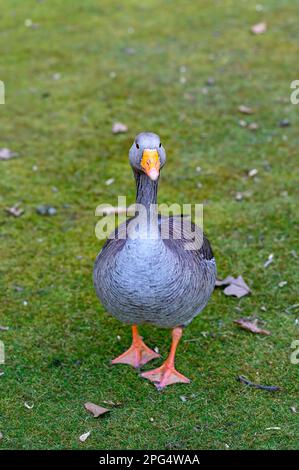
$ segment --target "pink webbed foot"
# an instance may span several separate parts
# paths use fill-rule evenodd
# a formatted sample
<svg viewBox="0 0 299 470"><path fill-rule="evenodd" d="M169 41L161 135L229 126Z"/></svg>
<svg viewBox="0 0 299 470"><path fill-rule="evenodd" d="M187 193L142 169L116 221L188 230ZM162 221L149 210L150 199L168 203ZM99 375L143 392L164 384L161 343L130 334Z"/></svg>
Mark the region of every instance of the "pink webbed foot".
<svg viewBox="0 0 299 470"><path fill-rule="evenodd" d="M141 377L145 378L153 382L158 390L163 390L166 386L177 383L190 383L190 380L182 374L177 371L174 366L168 365L166 361L161 367L155 369L141 374Z"/></svg>
<svg viewBox="0 0 299 470"><path fill-rule="evenodd" d="M153 382L158 390L163 390L166 386L177 383L190 383L189 379L177 371L174 364L176 350L182 335L182 327L177 327L173 329L172 336L172 343L169 355L166 361L162 365L161 367L155 369L141 374L141 377L145 378Z"/></svg>
<svg viewBox="0 0 299 470"><path fill-rule="evenodd" d="M133 340L132 344L129 349L119 356L111 361L112 364L126 364L131 365L136 368L138 368L142 366L148 362L152 360L160 357L160 355L148 347L143 341L141 336L139 336L138 331L136 326L132 326L133 334Z"/></svg>

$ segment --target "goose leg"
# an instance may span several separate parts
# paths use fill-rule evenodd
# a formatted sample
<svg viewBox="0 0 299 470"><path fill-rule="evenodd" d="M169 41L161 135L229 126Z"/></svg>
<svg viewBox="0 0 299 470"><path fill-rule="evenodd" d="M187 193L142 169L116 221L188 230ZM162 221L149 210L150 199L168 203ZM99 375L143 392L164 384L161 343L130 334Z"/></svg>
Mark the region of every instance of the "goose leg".
<svg viewBox="0 0 299 470"><path fill-rule="evenodd" d="M136 368L138 368L145 364L151 360L160 357L160 355L154 351L149 348L143 341L141 336L139 335L137 326L133 324L132 329L132 344L128 350L116 358L111 361L112 364L127 364L131 365Z"/></svg>
<svg viewBox="0 0 299 470"><path fill-rule="evenodd" d="M175 355L177 347L182 335L182 331L183 331L181 327L177 327L173 329L172 336L172 343L169 355L168 357L161 367L155 369L141 374L141 377L148 379L154 383L158 390L162 389L169 385L176 383L188 383L191 381L189 379L177 371L176 370L174 365Z"/></svg>

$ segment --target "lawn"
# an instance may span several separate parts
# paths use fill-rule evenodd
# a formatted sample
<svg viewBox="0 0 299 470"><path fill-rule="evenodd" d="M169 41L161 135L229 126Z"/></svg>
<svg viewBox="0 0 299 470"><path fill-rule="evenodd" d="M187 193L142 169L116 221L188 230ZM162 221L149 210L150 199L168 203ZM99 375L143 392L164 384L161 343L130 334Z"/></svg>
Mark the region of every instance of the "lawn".
<svg viewBox="0 0 299 470"><path fill-rule="evenodd" d="M291 344L298 336L298 179L298 107L290 102L290 83L298 77L298 5L292 0L270 0L257 6L255 1L111 1L1 1L0 78L6 85L6 105L0 105L0 148L8 147L19 157L0 162L1 292L0 325L9 327L9 331L0 331L0 339L5 343L6 359L0 378L0 449L296 449L299 443L298 409L298 365L290 363ZM219 277L243 275L253 293L239 300L216 289L205 311L186 329L177 356L178 369L193 380L191 384L173 386L160 393L128 366L110 366L109 360L124 351L131 341L131 329L107 315L95 296L92 281L93 262L103 243L95 237L95 209L99 203L117 204L117 195L128 195L128 203L133 203L136 190L126 154L135 135L144 129L159 133L169 156L160 182L159 203L204 203L204 225L215 252ZM149 347L158 347L165 358L170 344L170 332L144 325L141 331ZM259 316L272 336L255 335L239 328L233 321L243 316ZM103 417L95 420L83 407L87 400L102 405L109 400L120 404ZM241 374L253 382L282 387L279 393L253 389L235 380ZM54 216L39 215L35 209L45 203L57 209ZM4 210L19 202L25 213L16 219ZM251 26L261 21L267 21L267 32L257 35L250 33ZM126 134L112 135L113 122L120 121L129 126ZM256 113L247 116L237 111L240 105L250 106ZM251 130L239 120L258 124L258 130ZM78 437L89 430L92 435L82 444ZM275 256L267 269L263 266L271 253ZM236 200L236 193L242 193L242 200ZM256 176L247 176L255 168ZM112 185L104 184L113 177Z"/></svg>

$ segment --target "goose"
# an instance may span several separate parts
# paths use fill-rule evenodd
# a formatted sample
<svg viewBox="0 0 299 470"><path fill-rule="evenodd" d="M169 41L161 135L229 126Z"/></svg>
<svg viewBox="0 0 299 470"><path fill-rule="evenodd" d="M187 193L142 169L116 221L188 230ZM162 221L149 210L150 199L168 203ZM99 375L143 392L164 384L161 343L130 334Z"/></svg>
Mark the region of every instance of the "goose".
<svg viewBox="0 0 299 470"><path fill-rule="evenodd" d="M187 218L182 216L162 217L157 211L157 193L160 174L166 160L166 153L158 135L151 132L142 132L136 136L129 152L129 159L135 179L137 192L136 197L136 215L118 226L114 232L110 235L96 259L94 267L93 277L96 294L108 313L124 323L132 326L132 343L129 349L113 360L111 364L127 364L137 368L161 356L145 344L138 330L139 325L146 323L160 327L172 329L172 343L168 357L160 367L142 373L141 377L150 380L160 390L173 383L190 383L189 379L175 369L175 354L184 329L205 307L214 289L216 277L216 262L209 241L200 229ZM199 234L195 248L187 249L186 244L190 237L190 232Z"/></svg>

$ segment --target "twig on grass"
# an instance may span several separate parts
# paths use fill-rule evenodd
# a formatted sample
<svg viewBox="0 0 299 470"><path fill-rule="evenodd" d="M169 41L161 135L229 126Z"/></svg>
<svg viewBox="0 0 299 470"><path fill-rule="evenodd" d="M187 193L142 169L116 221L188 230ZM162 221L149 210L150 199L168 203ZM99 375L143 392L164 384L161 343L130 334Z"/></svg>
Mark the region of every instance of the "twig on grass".
<svg viewBox="0 0 299 470"><path fill-rule="evenodd" d="M276 386L270 386L258 384L256 384L247 379L244 376L240 375L242 376L238 376L237 379L238 381L243 383L247 385L248 386L258 389L260 389L272 392L273 391L280 391L281 389L280 387Z"/></svg>

